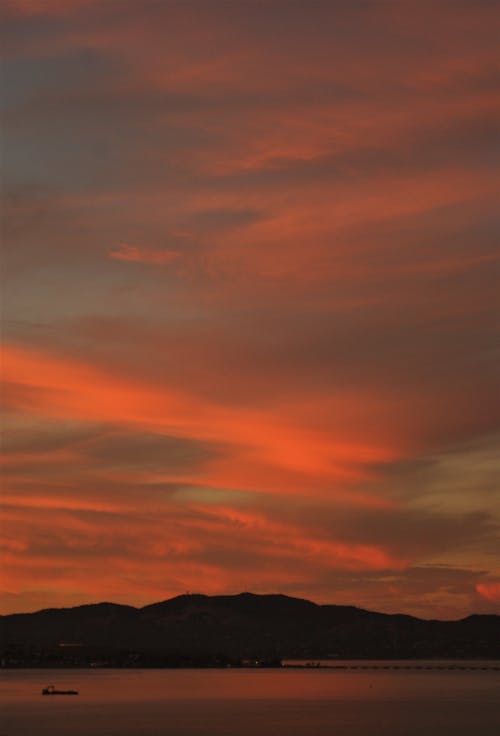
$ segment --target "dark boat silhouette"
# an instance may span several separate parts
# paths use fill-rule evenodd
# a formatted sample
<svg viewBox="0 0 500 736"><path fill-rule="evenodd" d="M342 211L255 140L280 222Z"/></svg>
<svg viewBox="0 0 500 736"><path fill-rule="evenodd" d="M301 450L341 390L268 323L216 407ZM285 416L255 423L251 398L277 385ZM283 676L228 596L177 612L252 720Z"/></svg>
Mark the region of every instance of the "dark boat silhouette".
<svg viewBox="0 0 500 736"><path fill-rule="evenodd" d="M74 690L60 690L56 689L54 685L50 685L42 690L42 695L79 695L78 691Z"/></svg>

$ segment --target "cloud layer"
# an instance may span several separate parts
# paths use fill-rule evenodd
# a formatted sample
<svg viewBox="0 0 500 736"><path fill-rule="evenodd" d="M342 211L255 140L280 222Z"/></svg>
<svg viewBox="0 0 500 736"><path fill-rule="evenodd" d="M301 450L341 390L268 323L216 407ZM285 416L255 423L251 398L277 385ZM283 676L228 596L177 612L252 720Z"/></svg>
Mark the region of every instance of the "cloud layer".
<svg viewBox="0 0 500 736"><path fill-rule="evenodd" d="M481 611L499 611L498 388L498 256L497 7L492 3L306 3L78 2L11 0L3 4L5 176L2 400L5 410L2 507L4 612L106 599L141 604L189 590L204 592L276 591L388 611L455 617Z"/></svg>

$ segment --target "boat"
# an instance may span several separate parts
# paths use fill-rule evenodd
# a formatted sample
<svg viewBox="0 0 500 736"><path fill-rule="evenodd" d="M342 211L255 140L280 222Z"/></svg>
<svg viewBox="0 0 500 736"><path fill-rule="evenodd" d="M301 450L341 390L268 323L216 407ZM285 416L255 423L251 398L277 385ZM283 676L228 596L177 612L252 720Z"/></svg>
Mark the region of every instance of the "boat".
<svg viewBox="0 0 500 736"><path fill-rule="evenodd" d="M43 689L42 690L42 695L79 695L78 691L74 690L58 690L54 685L50 685Z"/></svg>

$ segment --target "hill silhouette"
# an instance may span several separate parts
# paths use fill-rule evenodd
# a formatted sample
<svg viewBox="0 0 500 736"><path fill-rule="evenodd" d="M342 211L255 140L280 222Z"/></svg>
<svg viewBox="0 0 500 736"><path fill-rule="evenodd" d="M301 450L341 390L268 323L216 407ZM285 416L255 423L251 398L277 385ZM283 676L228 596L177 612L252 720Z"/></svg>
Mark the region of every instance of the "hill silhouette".
<svg viewBox="0 0 500 736"><path fill-rule="evenodd" d="M140 608L106 602L69 608L43 610L35 613L15 614L0 617L1 654L4 666L21 666L110 664L122 666L162 665L166 666L236 664L249 660L274 663L285 658L492 658L500 658L500 615L475 615L456 621L423 620L407 615L377 613L349 606L318 605L310 601L281 595L242 594L226 596L184 595Z"/></svg>

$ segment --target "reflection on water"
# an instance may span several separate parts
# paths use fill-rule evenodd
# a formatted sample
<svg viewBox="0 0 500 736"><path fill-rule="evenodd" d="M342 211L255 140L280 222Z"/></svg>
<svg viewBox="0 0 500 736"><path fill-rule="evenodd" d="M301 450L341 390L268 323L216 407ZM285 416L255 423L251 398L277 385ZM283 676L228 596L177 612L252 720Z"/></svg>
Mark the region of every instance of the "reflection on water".
<svg viewBox="0 0 500 736"><path fill-rule="evenodd" d="M500 671L329 670L325 669L234 670L5 670L1 672L0 693L2 705L0 736L24 736L29 733L44 736L150 736L168 734L172 736L249 736L259 735L322 736L334 732L342 736L359 736L369 734L384 736L433 736L496 736L500 731ZM42 697L41 688L52 683L61 689L78 689L78 697Z"/></svg>

